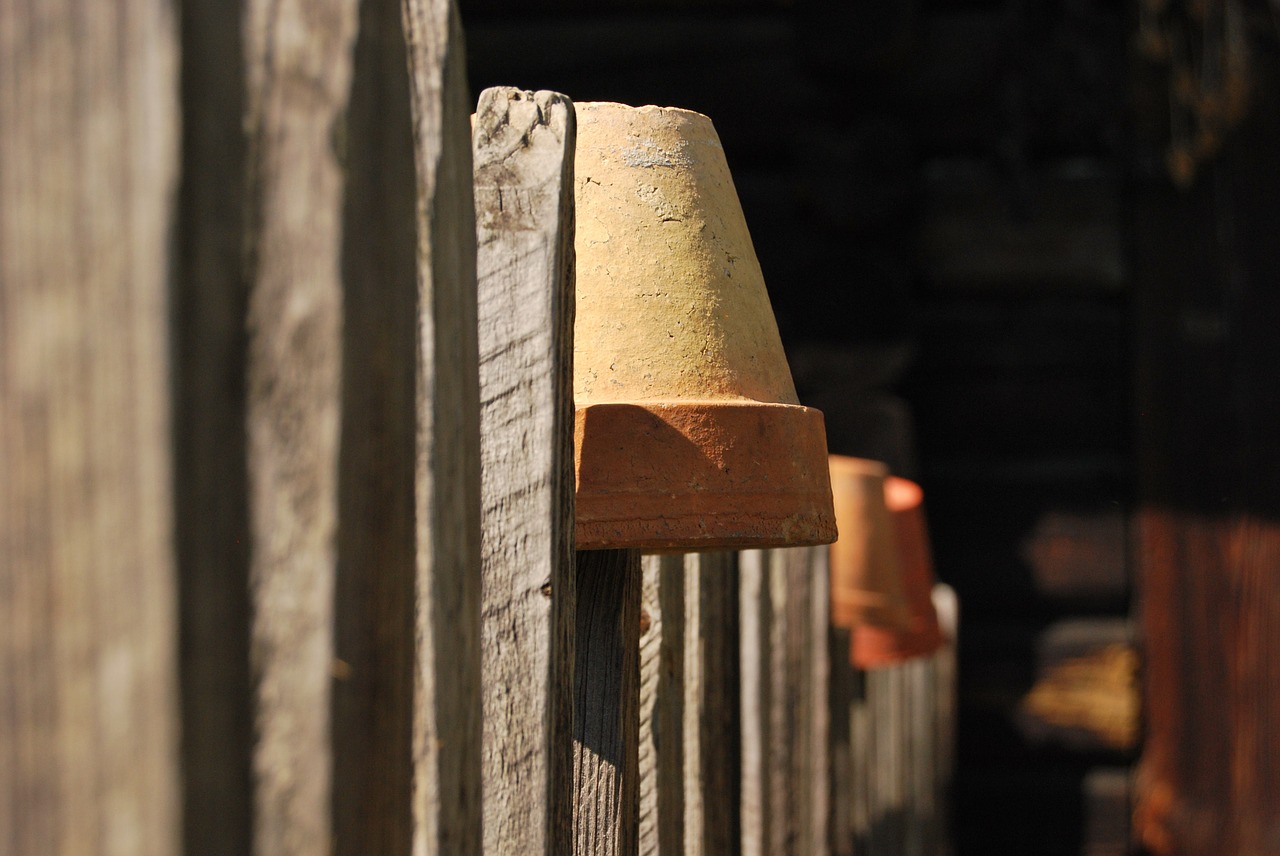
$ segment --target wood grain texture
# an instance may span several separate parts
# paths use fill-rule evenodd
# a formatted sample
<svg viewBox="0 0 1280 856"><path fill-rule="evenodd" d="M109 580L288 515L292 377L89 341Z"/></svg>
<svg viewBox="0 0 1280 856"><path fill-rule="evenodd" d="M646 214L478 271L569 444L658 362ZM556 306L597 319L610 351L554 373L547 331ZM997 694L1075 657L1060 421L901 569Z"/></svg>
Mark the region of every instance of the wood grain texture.
<svg viewBox="0 0 1280 856"><path fill-rule="evenodd" d="M772 680L773 612L770 585L770 552L762 550L749 550L740 552L740 639L742 759L741 806L742 853L746 856L762 856L773 851L768 849L774 823L782 821L771 813L770 796L775 775L770 748L774 740L774 724L771 714L774 690Z"/></svg>
<svg viewBox="0 0 1280 856"><path fill-rule="evenodd" d="M176 33L169 5L155 0L123 0L107 4L5 2L0 2L0 392L0 714L0 852L62 856L166 856L179 850L179 791L174 560L172 556L166 290L177 145Z"/></svg>
<svg viewBox="0 0 1280 856"><path fill-rule="evenodd" d="M350 3L249 1L245 21L246 98L250 196L246 225L249 275L246 431L248 465L251 605L250 652L254 684L254 851L263 854L317 854L330 849L330 691L333 639L342 313L341 259L343 175L331 137L347 106L356 10Z"/></svg>
<svg viewBox="0 0 1280 856"><path fill-rule="evenodd" d="M573 738L574 509L572 368L574 303L572 174L575 122L572 102L556 93L491 88L481 94L473 132L478 256L483 515L482 647L484 724L485 852L555 855L569 853L572 828Z"/></svg>
<svg viewBox="0 0 1280 856"><path fill-rule="evenodd" d="M641 648L640 853L647 854L732 854L740 852L740 718L737 558L735 553L700 553L645 557Z"/></svg>
<svg viewBox="0 0 1280 856"><path fill-rule="evenodd" d="M686 556L682 554L648 555L642 558L639 717L639 786L638 852L644 856L685 853L684 808L684 738L685 622L684 575Z"/></svg>
<svg viewBox="0 0 1280 856"><path fill-rule="evenodd" d="M461 25L452 0L405 0L402 5L408 50L418 196L418 436L416 464L417 622L418 643L413 734L414 780L414 853L477 854L482 847L480 644L481 551L480 536L479 398L473 171L469 129L470 113Z"/></svg>
<svg viewBox="0 0 1280 856"><path fill-rule="evenodd" d="M741 561L742 777L742 852L768 854L825 853L828 846L829 789L827 747L829 731L828 692L826 565L814 547L743 552Z"/></svg>
<svg viewBox="0 0 1280 856"><path fill-rule="evenodd" d="M685 567L686 622L684 731L686 735L684 766L686 853L731 856L741 851L740 811L741 759L741 721L738 554L720 552L691 555Z"/></svg>
<svg viewBox="0 0 1280 856"><path fill-rule="evenodd" d="M417 292L416 182L405 43L398 0L372 0L361 3L344 140L345 192L342 241L343 313L344 318L338 496L337 578L335 592L333 690L331 738L334 769L332 808L334 852L343 856L374 853L407 856L412 847L412 754L415 671L415 508Z"/></svg>
<svg viewBox="0 0 1280 856"><path fill-rule="evenodd" d="M629 550L579 551L576 558L577 592L574 730L574 764L573 853L579 856L632 856L638 852L639 633L642 579L639 552Z"/></svg>

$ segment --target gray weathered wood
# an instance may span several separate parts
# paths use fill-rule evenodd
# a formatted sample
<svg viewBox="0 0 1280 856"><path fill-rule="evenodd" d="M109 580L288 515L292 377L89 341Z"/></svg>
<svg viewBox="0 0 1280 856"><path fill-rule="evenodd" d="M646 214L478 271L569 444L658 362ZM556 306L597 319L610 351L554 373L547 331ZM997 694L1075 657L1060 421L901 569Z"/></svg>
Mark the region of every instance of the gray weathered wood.
<svg viewBox="0 0 1280 856"><path fill-rule="evenodd" d="M740 813L741 808L739 607L737 553L703 553L690 556L685 565L685 661L686 665L684 729L686 736L684 762L686 854L734 856L741 848Z"/></svg>
<svg viewBox="0 0 1280 856"><path fill-rule="evenodd" d="M632 856L638 852L639 631L642 580L639 553L632 550L579 551L576 560L577 601L575 670L573 852L577 856Z"/></svg>
<svg viewBox="0 0 1280 856"><path fill-rule="evenodd" d="M416 443L417 244L414 228L417 196L405 42L398 0L370 0L361 3L344 144L345 194L342 251L344 333L334 645L332 745L334 772L332 811L334 853L344 856L375 853L407 856L412 847L412 753L415 671L415 596L416 584L414 482Z"/></svg>
<svg viewBox="0 0 1280 856"><path fill-rule="evenodd" d="M827 637L828 612L826 566L818 549L792 548L765 552L747 551L742 554L741 658L742 668L742 847L745 854L827 853L829 798L827 747L829 731Z"/></svg>
<svg viewBox="0 0 1280 856"><path fill-rule="evenodd" d="M417 577L417 663L416 710L412 726L414 767L414 853L479 854L482 845L480 645L480 521L479 400L473 173L469 127L470 101L467 91L461 24L452 0L403 0L417 162L419 322L417 399L419 420L416 475Z"/></svg>
<svg viewBox="0 0 1280 856"><path fill-rule="evenodd" d="M678 554L645 556L642 561L639 716L639 807L638 848L641 855L684 854L684 712L685 648L684 555Z"/></svg>
<svg viewBox="0 0 1280 856"><path fill-rule="evenodd" d="M781 821L773 816L769 802L774 772L770 756L774 727L772 717L772 628L773 612L770 594L770 553L762 550L748 550L740 553L740 644L742 753L741 806L742 853L746 856L761 856L772 852L767 845L772 839L772 824Z"/></svg>
<svg viewBox="0 0 1280 856"><path fill-rule="evenodd" d="M827 634L829 620L828 579L825 548L788 548L777 551L781 573L775 579L775 586L785 591L786 605L785 663L782 667L785 680L790 748L788 752L790 766L787 802L793 823L788 852L821 856L827 853L828 839L829 788L827 752L830 730L827 704L829 672Z"/></svg>
<svg viewBox="0 0 1280 856"><path fill-rule="evenodd" d="M483 504L482 648L484 724L485 852L557 856L569 852L572 827L574 554L572 353L574 312L572 169L575 129L572 102L556 93L491 88L481 94L473 132L478 255Z"/></svg>
<svg viewBox="0 0 1280 856"><path fill-rule="evenodd" d="M648 626L641 638L640 852L644 854L732 854L740 852L740 719L737 558L732 552L647 557L644 561L643 627Z"/></svg>
<svg viewBox="0 0 1280 856"><path fill-rule="evenodd" d="M176 35L169 4L155 0L122 0L109 4L5 2L0 7L0 404L0 697L0 853L71 856L165 856L179 851L179 792L174 565L171 547L169 415L166 288L176 156Z"/></svg>
<svg viewBox="0 0 1280 856"><path fill-rule="evenodd" d="M249 0L245 27L250 202L245 229L249 251L247 422L251 602L250 653L254 682L254 852L279 855L327 853L330 843L331 754L329 748L340 391L342 311L341 260L343 175L331 137L347 106L356 18L352 4L319 1L289 4Z"/></svg>

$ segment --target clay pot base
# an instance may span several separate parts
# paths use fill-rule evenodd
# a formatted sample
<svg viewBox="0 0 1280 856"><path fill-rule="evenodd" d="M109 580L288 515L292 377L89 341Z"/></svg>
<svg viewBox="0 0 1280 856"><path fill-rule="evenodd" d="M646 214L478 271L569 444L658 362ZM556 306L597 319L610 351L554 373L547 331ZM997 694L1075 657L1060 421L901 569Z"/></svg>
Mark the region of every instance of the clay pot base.
<svg viewBox="0 0 1280 856"><path fill-rule="evenodd" d="M892 596L863 591L844 592L832 590L830 594L832 622L834 626L850 629L861 626L873 626L890 632L910 630L912 623L912 618L905 603Z"/></svg>
<svg viewBox="0 0 1280 856"><path fill-rule="evenodd" d="M861 670L891 667L916 658L932 655L944 645L945 639L936 622L923 618L915 618L909 630L896 632L868 625L855 626L852 630L850 648L850 663Z"/></svg>
<svg viewBox="0 0 1280 856"><path fill-rule="evenodd" d="M678 401L588 404L577 409L575 417L575 468L577 479L576 539L578 549L634 548L652 552L755 548L827 544L836 538L821 412L797 405L740 401Z"/></svg>

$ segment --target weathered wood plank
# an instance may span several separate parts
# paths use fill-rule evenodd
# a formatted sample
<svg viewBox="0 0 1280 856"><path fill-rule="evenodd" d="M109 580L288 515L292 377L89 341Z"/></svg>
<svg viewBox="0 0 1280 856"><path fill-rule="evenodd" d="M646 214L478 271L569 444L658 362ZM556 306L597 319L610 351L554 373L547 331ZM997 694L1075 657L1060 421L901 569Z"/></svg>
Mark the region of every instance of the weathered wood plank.
<svg viewBox="0 0 1280 856"><path fill-rule="evenodd" d="M174 564L171 547L169 412L166 285L177 145L176 38L169 4L152 0L122 0L113 4L0 2L0 383L0 693L0 852L119 856L168 856L179 848L179 789Z"/></svg>
<svg viewBox="0 0 1280 856"><path fill-rule="evenodd" d="M645 557L641 656L640 853L660 854L732 854L740 852L739 813L740 761L739 757L738 608L737 561L733 552Z"/></svg>
<svg viewBox="0 0 1280 856"><path fill-rule="evenodd" d="M249 257L247 408L251 622L250 651L254 682L254 851L264 854L326 853L331 843L330 687L333 639L342 313L341 263L343 174L330 138L347 105L356 17L350 4L316 2L282 6L267 0L249 0L245 22L246 127L249 143L250 203L245 226Z"/></svg>
<svg viewBox="0 0 1280 856"><path fill-rule="evenodd" d="M855 805L863 796L854 785L854 737L853 718L855 694L860 690L861 676L850 665L850 630L827 622L829 675L828 691L829 721L829 801L828 840L832 856L853 856L855 833Z"/></svg>
<svg viewBox="0 0 1280 856"><path fill-rule="evenodd" d="M743 764L742 777L742 852L768 854L825 853L828 845L828 764L825 750L829 734L827 636L828 613L826 565L815 557L823 552L809 547L742 553L741 636Z"/></svg>
<svg viewBox="0 0 1280 856"><path fill-rule="evenodd" d="M576 562L577 601L575 673L573 851L578 856L632 856L638 852L639 633L642 579L639 552L631 550L578 551Z"/></svg>
<svg viewBox="0 0 1280 856"><path fill-rule="evenodd" d="M639 715L639 853L643 856L685 853L684 761L685 757L684 704L686 653L684 572L686 556L679 554L643 556L642 567Z"/></svg>
<svg viewBox="0 0 1280 856"><path fill-rule="evenodd" d="M740 852L740 687L738 570L736 553L701 553L690 556L685 562L685 661L686 665L684 731L686 735L684 768L686 853L731 856Z"/></svg>
<svg viewBox="0 0 1280 856"><path fill-rule="evenodd" d="M342 244L343 312L342 421L338 479L339 511L335 600L332 745L335 784L332 799L334 852L343 856L373 853L406 856L412 849L412 754L415 670L415 597L416 584L414 480L416 447L417 243L414 229L417 194L405 42L398 0L370 0L361 4L344 141L345 189Z"/></svg>
<svg viewBox="0 0 1280 856"><path fill-rule="evenodd" d="M183 122L182 171L175 242L177 262L172 284L173 308L176 549L179 563L180 599L184 853L188 856L239 856L251 852L253 803L252 770L252 682L249 651L249 530L246 413L247 305L250 279L245 252L249 191L249 144L244 127L246 99L243 3L231 15L223 5L187 2L176 4L181 13Z"/></svg>
<svg viewBox="0 0 1280 856"><path fill-rule="evenodd" d="M770 803L774 773L769 751L773 741L772 697L774 690L771 678L773 634L771 625L773 617L769 582L772 553L761 550L748 550L740 552L740 647L742 748L741 815L742 853L746 856L761 856L772 852L767 845L773 840L772 825L781 821L773 816Z"/></svg>
<svg viewBox="0 0 1280 856"><path fill-rule="evenodd" d="M832 666L827 645L827 636L830 618L828 550L821 547L808 548L807 568L812 589L806 644L809 648L811 684L808 689L811 728L808 753L807 776L812 793L809 816L808 844L811 852L822 856L829 853L831 784L826 769L831 737L831 713L826 703L830 690Z"/></svg>
<svg viewBox="0 0 1280 856"><path fill-rule="evenodd" d="M492 88L481 94L473 133L478 254L483 515L482 641L484 726L485 852L558 855L569 852L572 827L574 561L572 367L574 289L572 168L575 124L572 103L561 94Z"/></svg>
<svg viewBox="0 0 1280 856"><path fill-rule="evenodd" d="M409 60L417 172L419 323L417 400L419 417L416 477L417 541L417 680L413 728L415 852L478 854L482 844L480 644L480 530L479 399L473 172L469 129L470 101L467 89L461 24L452 0L403 0L403 9Z"/></svg>

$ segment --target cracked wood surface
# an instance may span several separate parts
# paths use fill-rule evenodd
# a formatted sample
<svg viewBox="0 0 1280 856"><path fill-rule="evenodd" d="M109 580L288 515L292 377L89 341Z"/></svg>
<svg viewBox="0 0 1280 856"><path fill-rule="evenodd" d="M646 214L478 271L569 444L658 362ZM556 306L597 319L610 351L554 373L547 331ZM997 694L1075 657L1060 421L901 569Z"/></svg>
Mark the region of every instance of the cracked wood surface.
<svg viewBox="0 0 1280 856"><path fill-rule="evenodd" d="M485 785L484 836L486 852L557 856L570 852L573 801L574 511L572 365L574 293L572 172L575 123L572 103L561 94L500 88L481 93L473 133L478 254L483 517L482 644L484 725L483 772Z"/></svg>
<svg viewBox="0 0 1280 856"><path fill-rule="evenodd" d="M695 553L645 557L642 608L640 719L640 854L733 854L741 852L739 829L740 726L737 553Z"/></svg>
<svg viewBox="0 0 1280 856"><path fill-rule="evenodd" d="M828 595L825 548L789 548L785 549L744 551L740 556L741 594L742 744L742 853L769 856L794 853L821 854L828 851L829 779L827 751L829 727Z"/></svg>

